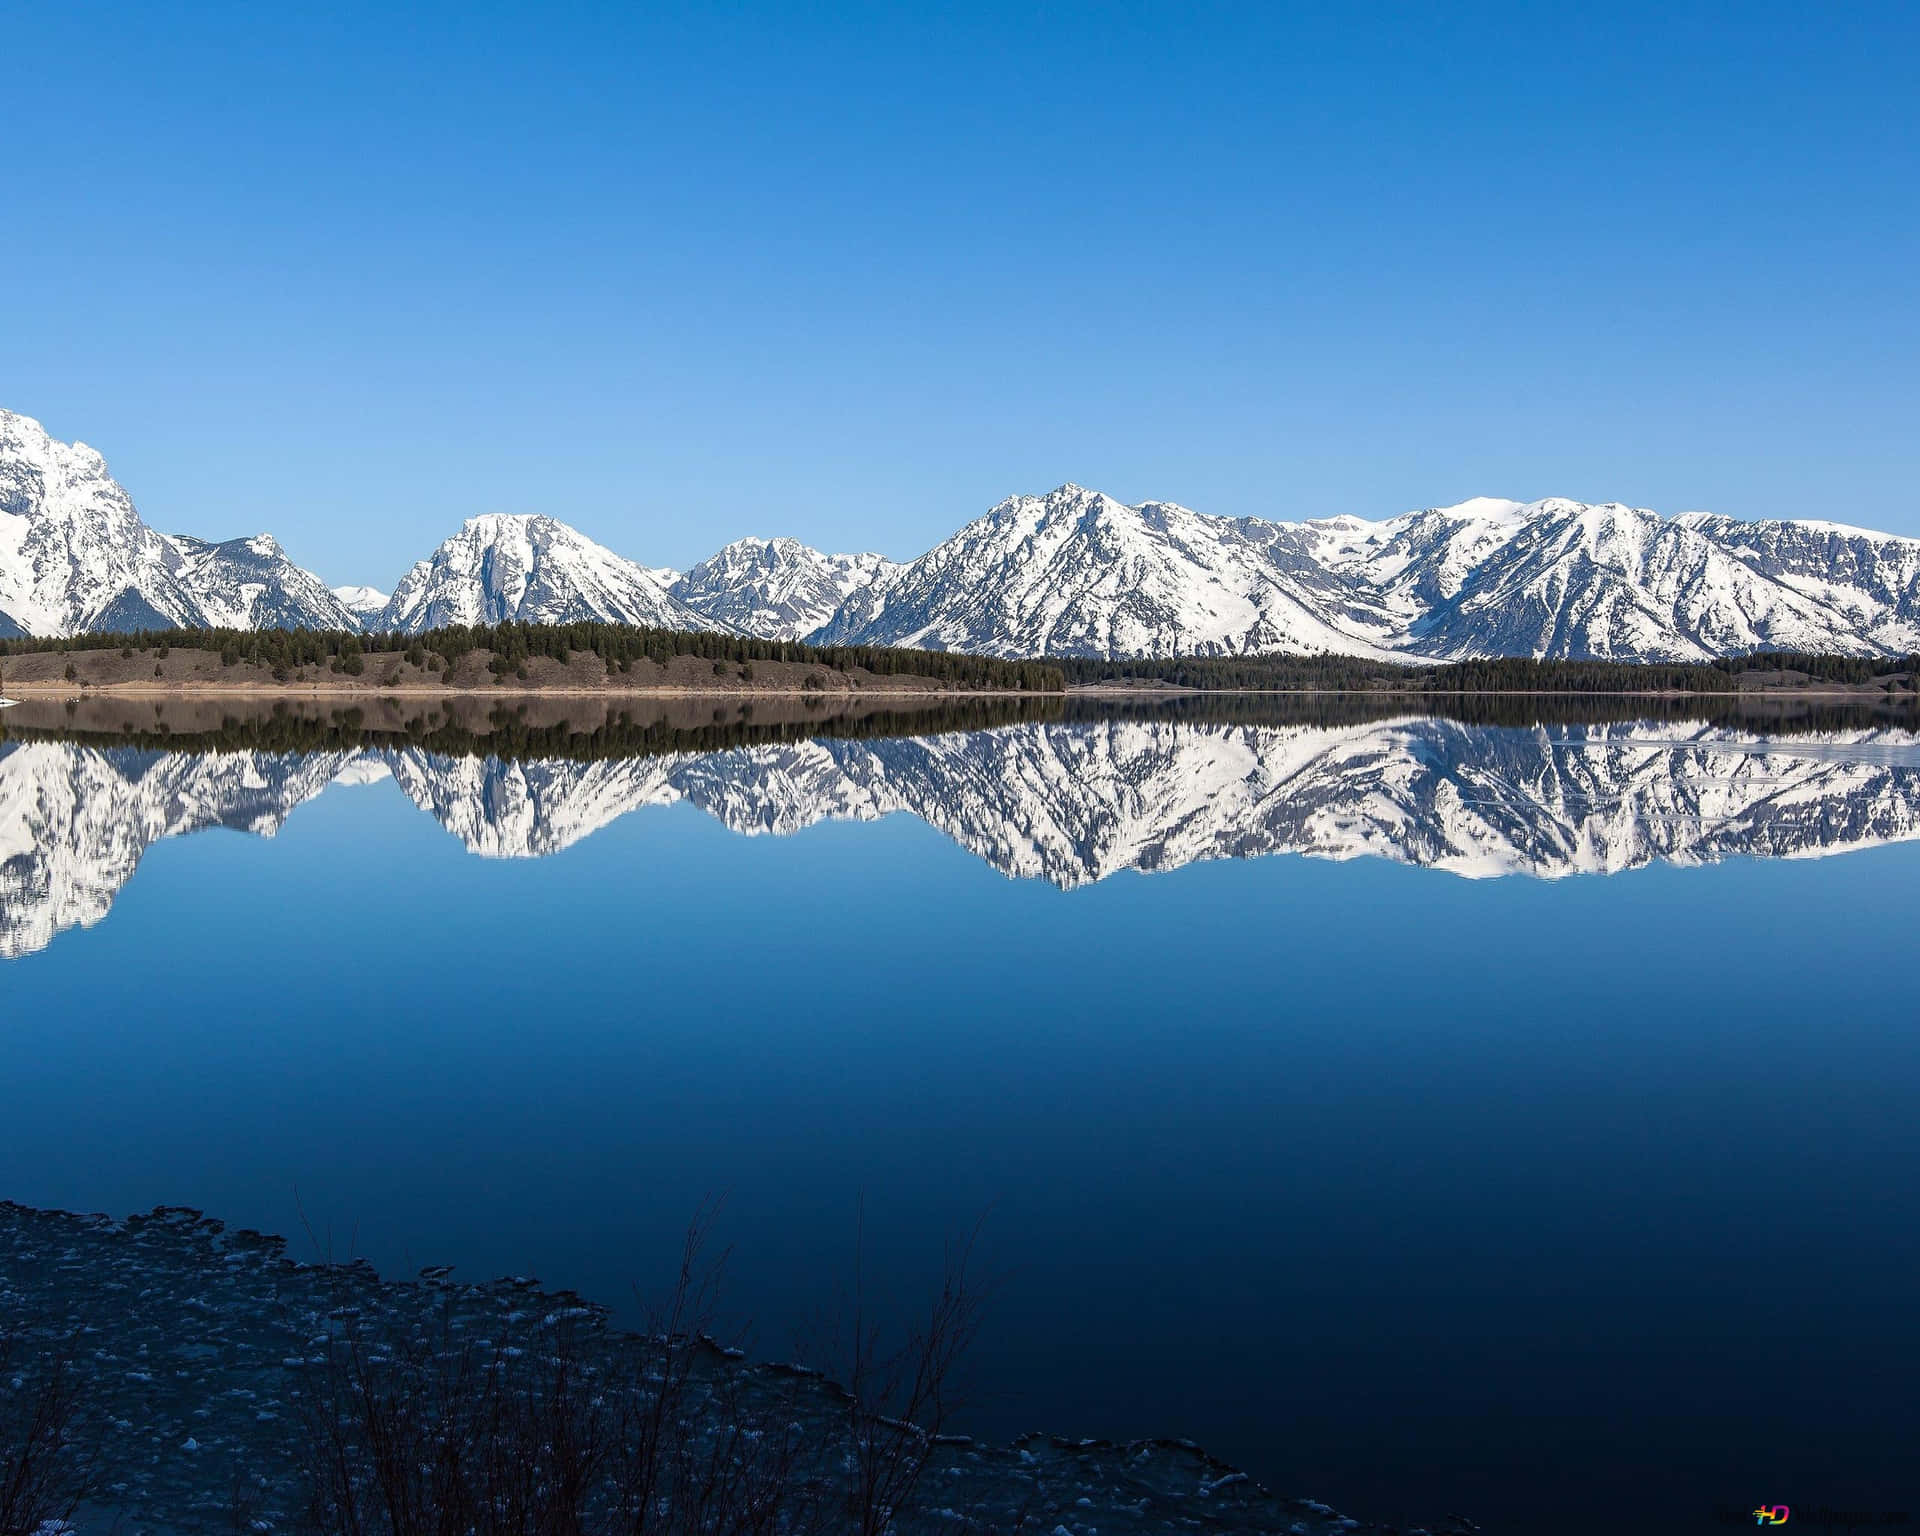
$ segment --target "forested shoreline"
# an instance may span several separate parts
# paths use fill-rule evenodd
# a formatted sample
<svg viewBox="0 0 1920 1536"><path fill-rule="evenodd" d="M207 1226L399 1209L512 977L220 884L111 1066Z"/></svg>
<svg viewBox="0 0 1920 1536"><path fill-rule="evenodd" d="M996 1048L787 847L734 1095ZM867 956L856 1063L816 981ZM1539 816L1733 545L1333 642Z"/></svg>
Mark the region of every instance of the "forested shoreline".
<svg viewBox="0 0 1920 1536"><path fill-rule="evenodd" d="M1414 694L1724 694L1796 685L1878 688L1885 694L1914 696L1920 676L1920 656L1867 657L1762 652L1705 663L1655 663L1519 658L1489 658L1424 666L1341 656L1230 656L1110 661L1081 658L1055 658L1070 686L1154 684L1207 691L1307 691Z"/></svg>
<svg viewBox="0 0 1920 1536"><path fill-rule="evenodd" d="M0 660L55 655L152 661L151 670L126 665L107 678L91 676L70 660L62 675L28 680L29 685L65 682L88 686L190 686L237 681L254 673L279 685L349 686L376 668L375 685L414 687L571 687L590 681L613 689L826 690L895 680L918 687L1048 694L1072 688L1161 688L1208 692L1301 692L1421 697L1516 694L1714 695L1844 689L1896 703L1920 701L1920 655L1873 657L1765 652L1696 663L1490 658L1429 665L1342 656L1217 656L1122 660L1071 657L1013 660L939 650L861 646L818 647L746 636L592 623L558 625L455 626L412 636L312 630L175 630L0 640ZM183 679L163 665L175 651L219 659Z"/></svg>
<svg viewBox="0 0 1920 1536"><path fill-rule="evenodd" d="M550 625L505 623L492 626L455 626L413 635L291 629L146 631L0 640L0 657L100 651L164 657L176 650L218 654L224 667L264 668L281 684L308 670L357 678L380 658L400 658L417 670L444 678L458 674L459 664L479 651L488 654L487 669L495 678L528 680L528 663L544 658L567 665L586 655L602 663L608 677L631 677L638 663L665 667L686 656L727 668L729 681L753 682L755 663L802 664L834 672L930 679L955 687L1030 692L1061 692L1066 680L1052 663L1005 660L953 652L864 646L820 647L736 635L593 623Z"/></svg>

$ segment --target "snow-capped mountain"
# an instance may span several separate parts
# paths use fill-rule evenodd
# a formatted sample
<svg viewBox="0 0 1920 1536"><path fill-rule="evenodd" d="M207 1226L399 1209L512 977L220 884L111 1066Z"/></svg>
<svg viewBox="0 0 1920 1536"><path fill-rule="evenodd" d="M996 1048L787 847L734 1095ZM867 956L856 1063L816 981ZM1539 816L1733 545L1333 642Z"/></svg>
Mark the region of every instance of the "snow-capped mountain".
<svg viewBox="0 0 1920 1536"><path fill-rule="evenodd" d="M1699 512L1670 518L1619 504L1481 499L1375 522L1347 516L1301 523L1216 519L1164 501L1131 506L1077 485L1008 500L909 564L874 555L827 555L789 538L738 540L685 574L637 565L548 516L478 516L412 569L390 597L371 587L326 588L265 535L215 544L150 529L92 448L55 441L33 420L0 410L0 636L183 626L365 627L411 633L446 624L588 620L748 633L772 639L933 647L1015 657L1338 653L1415 661L1505 655L1696 661L1765 648L1894 655L1920 649L1920 543L1825 521L1742 522Z"/></svg>
<svg viewBox="0 0 1920 1536"><path fill-rule="evenodd" d="M1130 506L1071 484L1042 497L1014 497L923 556L854 594L814 638L823 642L917 645L1009 656L1050 654L1112 657L1278 652L1444 659L1499 655L1696 661L1763 648L1898 654L1920 647L1920 542L1815 522L1744 523L1696 513L1669 520L1642 509L1552 499L1526 504L1486 498L1375 523L1348 517L1296 524L1210 518L1163 502Z"/></svg>
<svg viewBox="0 0 1920 1536"><path fill-rule="evenodd" d="M1920 739L1910 732L1867 728L1777 741L1705 725L1621 724L1528 729L1476 727L1442 719L1403 718L1330 728L1129 721L1020 725L992 731L864 740L824 739L730 750L583 761L445 757L410 748L312 754L159 752L57 743L0 743L0 958L41 949L61 930L100 920L152 841L217 825L273 835L293 809L326 787L389 780L480 857L525 858L554 854L639 809L690 802L741 835L786 835L827 820L869 821L900 812L918 817L1007 876L1080 887L1124 870L1167 871L1198 861L1294 853L1328 860L1372 856L1471 877L1619 872L1657 862L1694 866L1737 856L1801 859L1920 837Z"/></svg>
<svg viewBox="0 0 1920 1536"><path fill-rule="evenodd" d="M1395 627L1364 590L1313 562L1300 530L1282 525L1211 518L1165 502L1129 507L1098 492L1067 484L1043 497L1011 497L934 549L855 594L817 635L823 643L878 643L1018 656L1065 655L1124 657L1254 651L1383 653Z"/></svg>
<svg viewBox="0 0 1920 1536"><path fill-rule="evenodd" d="M14 628L34 635L69 635L96 628L132 629L204 623L198 605L182 583L186 559L174 544L141 521L127 493L110 477L103 457L83 443L65 444L50 437L36 420L0 410L0 609Z"/></svg>
<svg viewBox="0 0 1920 1536"><path fill-rule="evenodd" d="M332 589L332 595L343 608L361 622L371 620L384 610L391 598L391 593L366 585L348 585Z"/></svg>
<svg viewBox="0 0 1920 1536"><path fill-rule="evenodd" d="M59 443L31 418L0 410L0 634L70 635L84 632L174 627L358 627L319 579L293 563L270 535L213 543L188 536L164 536L143 523L126 491L110 477L102 456L82 443Z"/></svg>
<svg viewBox="0 0 1920 1536"><path fill-rule="evenodd" d="M1348 529L1329 567L1375 591L1404 630L1403 648L1428 657L1511 655L1699 660L1760 649L1900 653L1920 642L1920 541L1839 530L1835 525L1739 522L1695 514L1669 520L1643 509L1551 499L1526 505L1487 500Z"/></svg>
<svg viewBox="0 0 1920 1536"><path fill-rule="evenodd" d="M825 554L790 538L736 540L680 577L669 588L671 594L693 610L742 632L773 640L800 641L823 626L852 594L890 576L898 567L879 554Z"/></svg>
<svg viewBox="0 0 1920 1536"><path fill-rule="evenodd" d="M339 630L360 628L360 620L316 576L293 563L270 534L213 543L178 534L170 538L185 560L180 579L207 625L237 629L274 628Z"/></svg>
<svg viewBox="0 0 1920 1536"><path fill-rule="evenodd" d="M559 623L592 621L644 625L681 630L726 630L728 626L697 613L669 595L660 574L617 555L564 524L545 516L490 514L474 518L407 574L379 614L365 621L369 629L413 634L449 625L476 625L506 622Z"/></svg>

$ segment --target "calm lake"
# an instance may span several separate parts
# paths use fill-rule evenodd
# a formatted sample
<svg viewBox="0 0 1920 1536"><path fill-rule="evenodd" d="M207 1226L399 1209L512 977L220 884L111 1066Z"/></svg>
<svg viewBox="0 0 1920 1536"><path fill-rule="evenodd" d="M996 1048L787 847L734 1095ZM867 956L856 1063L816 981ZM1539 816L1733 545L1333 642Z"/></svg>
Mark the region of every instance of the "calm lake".
<svg viewBox="0 0 1920 1536"><path fill-rule="evenodd" d="M867 1289L908 1302L938 1274L942 1241L985 1219L979 1253L1000 1284L973 1365L973 1431L1191 1437L1276 1488L1377 1520L1464 1510L1494 1533L1702 1530L1759 1502L1915 1510L1920 1418L1920 738L1910 717L1638 719L1534 701L1454 719L1232 699L1181 709L977 705L944 718L697 707L582 722L553 700L451 720L410 705L233 720L230 706L30 705L0 714L0 1198L121 1214L169 1202L369 1257L388 1273L444 1262L473 1277L519 1272L611 1303L665 1281L687 1219L721 1193L731 1302L762 1355L789 1356L847 1287L863 1208Z"/></svg>

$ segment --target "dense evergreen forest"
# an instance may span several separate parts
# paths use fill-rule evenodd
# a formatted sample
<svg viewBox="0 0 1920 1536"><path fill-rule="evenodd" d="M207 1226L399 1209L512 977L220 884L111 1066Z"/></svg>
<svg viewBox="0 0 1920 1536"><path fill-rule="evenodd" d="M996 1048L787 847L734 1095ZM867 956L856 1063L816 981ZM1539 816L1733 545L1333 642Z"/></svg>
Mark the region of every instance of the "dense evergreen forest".
<svg viewBox="0 0 1920 1536"><path fill-rule="evenodd" d="M959 687L1057 693L1066 686L1060 667L1046 662L1010 661L952 652L860 646L820 647L708 632L685 632L606 624L531 625L508 623L494 626L454 626L415 636L303 630L177 630L0 640L0 656L55 652L117 650L133 652L195 650L219 654L226 665L250 664L270 668L277 680L286 681L296 669L318 666L357 677L373 655L403 655L415 665L439 672L477 650L491 653L490 669L499 677L514 673L533 657L549 657L564 663L583 653L600 658L609 675L630 673L636 660L663 662L689 655L750 670L754 662L806 663L842 672L861 669L876 675L933 678Z"/></svg>
<svg viewBox="0 0 1920 1536"><path fill-rule="evenodd" d="M1482 693L1725 693L1739 690L1741 674L1772 672L1798 675L1814 682L1863 686L1880 683L1888 693L1911 692L1920 676L1920 657L1855 657L1767 652L1703 663L1627 663L1593 660L1484 659L1430 666L1405 665L1340 656L1246 656L1117 661L1070 658L1057 661L1070 683L1155 682L1197 689L1386 691L1426 695Z"/></svg>

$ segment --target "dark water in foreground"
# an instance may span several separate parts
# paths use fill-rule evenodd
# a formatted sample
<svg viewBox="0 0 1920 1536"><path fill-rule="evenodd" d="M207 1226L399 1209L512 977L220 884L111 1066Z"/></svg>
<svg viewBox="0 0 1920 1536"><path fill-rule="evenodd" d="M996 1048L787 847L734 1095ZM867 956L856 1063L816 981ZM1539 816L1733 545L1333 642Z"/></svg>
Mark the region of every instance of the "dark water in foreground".
<svg viewBox="0 0 1920 1536"><path fill-rule="evenodd" d="M844 1287L863 1201L870 1290L918 1296L947 1237L986 1212L984 1258L1005 1277L975 1362L976 1431L1191 1436L1275 1486L1375 1519L1467 1509L1494 1532L1714 1530L1713 1508L1775 1503L1915 1511L1920 1268L1919 737L1882 719L1785 732L1739 720L1482 725L1406 717L1269 724L1243 708L1231 720L1047 719L914 737L891 722L567 733L536 720L493 741L532 756L467 756L455 735L166 720L192 750L92 720L0 720L1 1197L117 1213L177 1201L276 1232L310 1223L390 1269L451 1261L465 1274L530 1273L608 1301L662 1278L687 1216L724 1190L734 1305L777 1355Z"/></svg>

